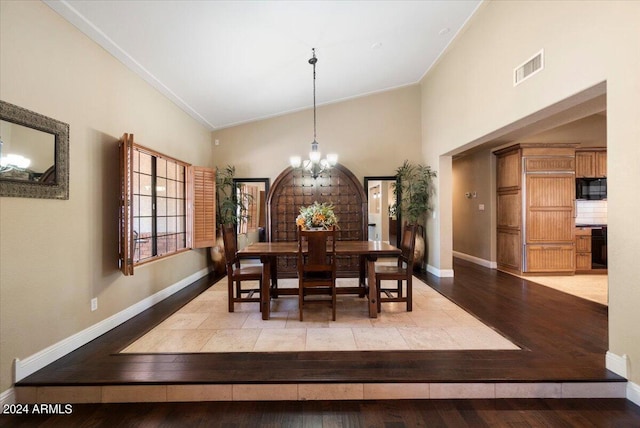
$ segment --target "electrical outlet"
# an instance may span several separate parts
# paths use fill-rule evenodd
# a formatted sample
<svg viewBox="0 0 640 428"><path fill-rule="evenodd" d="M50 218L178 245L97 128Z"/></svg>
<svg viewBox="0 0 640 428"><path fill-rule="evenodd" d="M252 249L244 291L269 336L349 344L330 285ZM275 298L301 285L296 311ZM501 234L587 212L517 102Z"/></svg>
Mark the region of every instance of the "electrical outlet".
<svg viewBox="0 0 640 428"><path fill-rule="evenodd" d="M98 299L96 298L92 298L91 301L91 311L93 311L97 310L98 306Z"/></svg>

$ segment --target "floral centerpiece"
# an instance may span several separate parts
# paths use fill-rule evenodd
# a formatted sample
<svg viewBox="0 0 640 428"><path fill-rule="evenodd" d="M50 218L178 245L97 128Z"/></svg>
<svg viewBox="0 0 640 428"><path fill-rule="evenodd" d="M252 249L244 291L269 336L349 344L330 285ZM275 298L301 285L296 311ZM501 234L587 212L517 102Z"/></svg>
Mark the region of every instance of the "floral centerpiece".
<svg viewBox="0 0 640 428"><path fill-rule="evenodd" d="M334 212L334 205L330 203L323 203L321 204L316 201L315 203L307 207L300 207L300 213L296 219L296 225L301 226L303 230L322 229L329 229L332 225L337 227L338 219Z"/></svg>

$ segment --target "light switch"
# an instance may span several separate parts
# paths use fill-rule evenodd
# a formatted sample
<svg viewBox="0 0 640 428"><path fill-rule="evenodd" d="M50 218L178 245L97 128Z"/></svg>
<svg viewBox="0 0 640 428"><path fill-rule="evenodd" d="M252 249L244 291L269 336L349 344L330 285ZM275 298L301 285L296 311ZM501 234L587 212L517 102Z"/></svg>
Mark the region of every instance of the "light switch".
<svg viewBox="0 0 640 428"><path fill-rule="evenodd" d="M484 211L485 209L485 205L483 204L479 204L478 208L480 211Z"/></svg>

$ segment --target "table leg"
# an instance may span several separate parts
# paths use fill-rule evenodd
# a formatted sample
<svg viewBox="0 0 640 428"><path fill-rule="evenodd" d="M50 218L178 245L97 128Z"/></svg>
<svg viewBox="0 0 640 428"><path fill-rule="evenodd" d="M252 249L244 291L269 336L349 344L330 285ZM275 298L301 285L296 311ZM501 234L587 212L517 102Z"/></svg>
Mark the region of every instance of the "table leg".
<svg viewBox="0 0 640 428"><path fill-rule="evenodd" d="M269 258L270 259L271 279L271 286L272 294L271 292L272 297L276 298L279 296L278 291L277 263L277 259L274 255Z"/></svg>
<svg viewBox="0 0 640 428"><path fill-rule="evenodd" d="M360 298L366 297L366 278L367 258L365 255L360 255L359 266L359 287L361 287L361 290L359 294Z"/></svg>
<svg viewBox="0 0 640 428"><path fill-rule="evenodd" d="M270 301L271 297L270 295L271 273L271 258L267 256L265 257L261 257L261 261L263 265L263 269L261 291L261 302L260 302L262 317L263 320L268 320L270 317Z"/></svg>
<svg viewBox="0 0 640 428"><path fill-rule="evenodd" d="M377 258L374 256L368 256L367 259L367 265L368 287L368 294L369 316L371 318L377 318L378 313L377 310L377 290L375 278L375 262Z"/></svg>

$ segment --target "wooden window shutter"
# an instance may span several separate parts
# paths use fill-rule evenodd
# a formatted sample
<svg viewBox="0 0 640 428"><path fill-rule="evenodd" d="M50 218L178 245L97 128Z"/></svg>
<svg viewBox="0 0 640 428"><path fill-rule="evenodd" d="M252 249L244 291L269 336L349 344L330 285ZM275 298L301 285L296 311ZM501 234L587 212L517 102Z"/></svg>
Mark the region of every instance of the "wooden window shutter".
<svg viewBox="0 0 640 428"><path fill-rule="evenodd" d="M215 183L216 173L215 169L194 166L191 169L192 173L193 209L193 234L192 248L197 248L214 247L216 244L216 187Z"/></svg>
<svg viewBox="0 0 640 428"><path fill-rule="evenodd" d="M124 275L133 275L133 269L134 265L133 260L134 249L133 228L132 202L133 184L132 176L133 158L133 134L129 134L125 133L120 141L120 192L121 190L120 203L119 242L119 266Z"/></svg>

